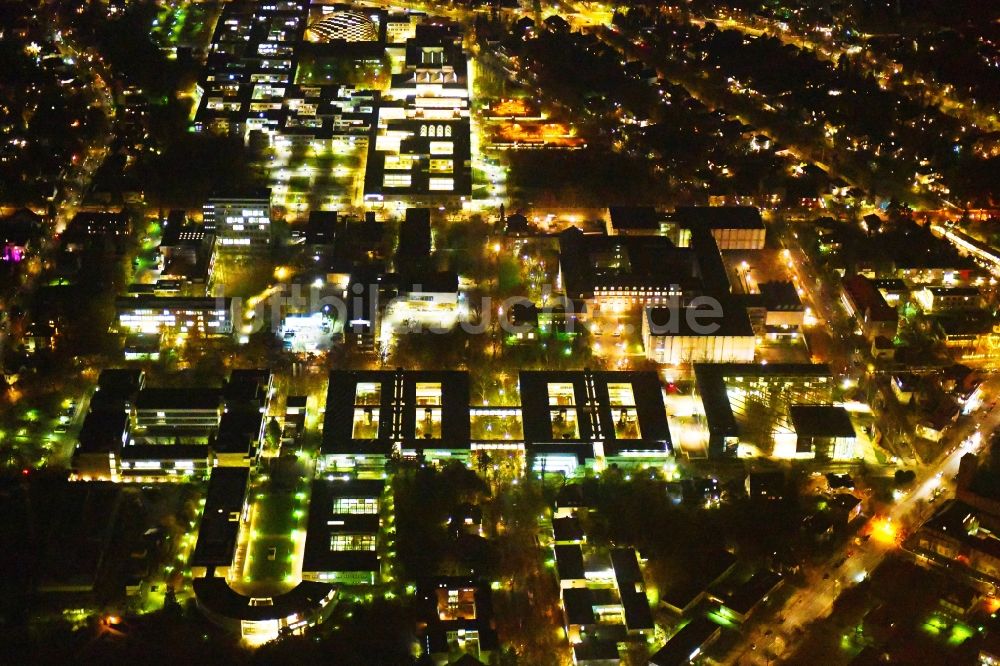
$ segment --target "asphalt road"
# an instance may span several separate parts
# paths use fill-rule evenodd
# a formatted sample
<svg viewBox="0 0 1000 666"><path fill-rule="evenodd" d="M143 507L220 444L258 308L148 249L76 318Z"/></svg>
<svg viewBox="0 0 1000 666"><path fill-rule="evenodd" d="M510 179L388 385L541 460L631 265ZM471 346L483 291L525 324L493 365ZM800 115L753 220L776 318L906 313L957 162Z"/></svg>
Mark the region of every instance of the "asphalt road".
<svg viewBox="0 0 1000 666"><path fill-rule="evenodd" d="M889 553L900 550L899 543L878 539L877 535L858 545L851 539L835 552L823 567L830 575L828 579L797 591L788 598L781 610L775 609L774 616L785 621L748 634L729 653L722 663L747 665L761 664L793 654L801 635L797 630L828 615L834 603L843 591L860 581L879 566ZM1000 409L990 410L988 406L1000 390L1000 379L992 378L984 384L985 407L956 424L945 436L946 452L938 460L919 471L912 490L877 519L887 520L899 530L900 537L914 533L932 514L943 498L936 504L928 503L938 488L949 488L949 480L957 474L960 459L966 453L978 449L968 440L979 430L983 442L988 441L989 435L1000 426ZM761 634L769 629L774 632L764 644L760 642ZM843 564L834 568L843 559Z"/></svg>

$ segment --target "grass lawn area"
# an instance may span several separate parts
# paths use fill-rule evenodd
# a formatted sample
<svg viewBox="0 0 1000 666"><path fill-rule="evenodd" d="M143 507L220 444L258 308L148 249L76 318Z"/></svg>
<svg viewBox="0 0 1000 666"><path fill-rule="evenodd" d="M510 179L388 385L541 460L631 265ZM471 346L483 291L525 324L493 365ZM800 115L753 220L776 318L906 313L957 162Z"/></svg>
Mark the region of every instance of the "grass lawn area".
<svg viewBox="0 0 1000 666"><path fill-rule="evenodd" d="M285 578L293 573L294 559L294 543L288 536L282 537L260 536L251 543L249 551L249 558L246 573L251 582L284 582ZM275 549L275 560L268 560L271 548Z"/></svg>
<svg viewBox="0 0 1000 666"><path fill-rule="evenodd" d="M292 493L286 493L270 492L260 498L258 504L258 511L254 527L262 535L287 535L296 527L298 520L293 514L299 505Z"/></svg>

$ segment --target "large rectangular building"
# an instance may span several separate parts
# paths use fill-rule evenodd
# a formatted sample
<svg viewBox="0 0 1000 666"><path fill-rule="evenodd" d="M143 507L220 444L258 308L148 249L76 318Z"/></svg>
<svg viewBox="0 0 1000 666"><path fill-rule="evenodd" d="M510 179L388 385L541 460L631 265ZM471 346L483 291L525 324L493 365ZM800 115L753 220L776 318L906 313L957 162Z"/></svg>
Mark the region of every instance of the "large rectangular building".
<svg viewBox="0 0 1000 666"><path fill-rule="evenodd" d="M302 42L307 20L308 3L292 1L266 4L231 3L226 5L217 23L198 90L200 97L194 128L244 138L253 129L266 131L280 124L284 89L294 83L297 63L296 46Z"/></svg>
<svg viewBox="0 0 1000 666"><path fill-rule="evenodd" d="M522 371L519 376L525 444L534 470L570 474L587 467L601 469L611 462L654 465L662 464L673 455L660 381L654 372Z"/></svg>
<svg viewBox="0 0 1000 666"><path fill-rule="evenodd" d="M585 234L574 226L559 234L559 281L570 299L585 302L589 313L611 312L618 313L645 307L684 306L697 296L725 297L731 293L732 287L718 246L710 234L701 230L690 236L687 245L681 246L664 236Z"/></svg>
<svg viewBox="0 0 1000 666"><path fill-rule="evenodd" d="M273 393L273 375L269 369L237 369L232 372L222 392L223 410L217 430L210 441L217 465L243 467L250 465L259 455L264 442L268 411Z"/></svg>
<svg viewBox="0 0 1000 666"><path fill-rule="evenodd" d="M270 370L233 370L224 387L145 388L141 371L107 370L102 373L73 458L74 473L80 478L110 478L116 480L178 480L193 476L205 476L214 467L249 467L259 455L265 431L265 418L273 394Z"/></svg>
<svg viewBox="0 0 1000 666"><path fill-rule="evenodd" d="M669 239L659 236L612 236L585 234L574 227L560 233L560 283L569 298L586 302L591 313L606 309L615 311L628 310L638 307L668 305L672 300L703 293L697 258L690 249L677 247Z"/></svg>
<svg viewBox="0 0 1000 666"><path fill-rule="evenodd" d="M323 147L338 139L344 140L347 145L366 145L375 130L380 95L379 91L361 90L348 86L305 86L294 85L286 87L283 102L284 113L273 143L279 149L296 146Z"/></svg>
<svg viewBox="0 0 1000 666"><path fill-rule="evenodd" d="M249 478L249 468L215 468L211 472L195 549L190 561L192 573L195 577L212 576L227 576L235 556L240 525L246 518L247 507L246 496Z"/></svg>
<svg viewBox="0 0 1000 666"><path fill-rule="evenodd" d="M849 413L843 406L818 404L800 405L791 405L788 409L792 430L788 437L795 437L795 453L802 455L811 455L838 460L854 459L857 435Z"/></svg>
<svg viewBox="0 0 1000 666"><path fill-rule="evenodd" d="M746 206L717 206L703 207L677 207L675 214L677 220L683 228L688 230L693 234L701 230L709 231L716 241L720 250L759 250L765 247L766 228L758 208Z"/></svg>
<svg viewBox="0 0 1000 666"><path fill-rule="evenodd" d="M115 480L143 482L170 481L180 481L195 478L203 478L209 474L213 464L211 451L208 445L200 443L184 444L145 444L131 440L116 453L113 461L112 476Z"/></svg>
<svg viewBox="0 0 1000 666"><path fill-rule="evenodd" d="M453 371L335 371L331 373L326 408L320 466L322 470L382 475L386 461L393 453L407 457L423 456L427 460L467 460L470 452L469 385L467 373Z"/></svg>
<svg viewBox="0 0 1000 666"><path fill-rule="evenodd" d="M271 223L271 193L269 189L263 189L258 191L241 194L218 195L211 198L204 204L203 211L205 228L215 234L218 249L224 251L248 251L266 249L270 247L273 241L273 233Z"/></svg>
<svg viewBox="0 0 1000 666"><path fill-rule="evenodd" d="M318 479L312 482L309 516L302 570L303 580L340 583L349 585L374 584L380 579L380 559L377 551L380 537L383 487L382 480L364 480Z"/></svg>
<svg viewBox="0 0 1000 666"><path fill-rule="evenodd" d="M159 296L147 294L132 296L123 296L116 299L115 304L119 329L124 334L166 334L182 339L195 334L205 337L224 337L233 335L236 316L234 309L235 301L231 298Z"/></svg>
<svg viewBox="0 0 1000 666"><path fill-rule="evenodd" d="M688 306L679 308L651 307L645 308L642 320L642 337L647 359L657 363L671 365L708 362L718 363L731 362L750 362L754 361L756 336L745 306L731 298L710 301L716 308Z"/></svg>
<svg viewBox="0 0 1000 666"><path fill-rule="evenodd" d="M832 403L834 382L831 369L825 364L778 364L728 363L724 364L694 364L697 389L704 411L705 428L708 432L709 457L736 456L742 433L741 423L750 405L771 412L777 426L785 425L784 429L791 432L788 409L793 405L828 405Z"/></svg>
<svg viewBox="0 0 1000 666"><path fill-rule="evenodd" d="M129 441L131 429L131 408L137 394L145 386L145 374L142 370L120 369L105 369L100 373L95 391L91 398L88 412L84 419L72 460L74 475L85 480L111 478L112 470L116 465L116 455Z"/></svg>
<svg viewBox="0 0 1000 666"><path fill-rule="evenodd" d="M160 279L175 281L186 287L190 287L190 291L187 295L203 295L206 287L211 281L213 271L215 238L213 234L206 232L203 225L190 224L185 221L183 211L178 215L171 214L163 223L163 233L159 247Z"/></svg>
<svg viewBox="0 0 1000 666"><path fill-rule="evenodd" d="M404 57L398 64L400 72L393 74L387 97L380 105L376 138L369 145L364 190L366 203L374 204L395 201L417 204L455 203L471 196L472 183L468 64L459 33L442 26L419 25L412 39L407 40Z"/></svg>
<svg viewBox="0 0 1000 666"><path fill-rule="evenodd" d="M221 391L216 388L147 388L140 392L133 407L133 419L137 433L167 429L171 431L171 436L180 433L209 431L217 427L222 411Z"/></svg>
<svg viewBox="0 0 1000 666"><path fill-rule="evenodd" d="M409 203L430 203L470 196L472 189L470 123L468 118L452 118L436 120L404 117L380 120L380 132L375 141L370 144L365 179L365 198L367 202L401 201Z"/></svg>

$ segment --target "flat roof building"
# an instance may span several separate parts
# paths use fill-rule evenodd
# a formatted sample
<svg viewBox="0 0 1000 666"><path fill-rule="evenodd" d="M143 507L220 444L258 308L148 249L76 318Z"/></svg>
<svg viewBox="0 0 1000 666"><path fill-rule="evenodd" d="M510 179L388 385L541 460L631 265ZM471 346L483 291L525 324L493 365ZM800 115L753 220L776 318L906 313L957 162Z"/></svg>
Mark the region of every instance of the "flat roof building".
<svg viewBox="0 0 1000 666"><path fill-rule="evenodd" d="M115 455L129 442L131 422L123 401L116 409L109 405L103 408L91 409L84 419L72 457L72 467L76 476L83 479L112 479L112 471L115 466Z"/></svg>
<svg viewBox="0 0 1000 666"><path fill-rule="evenodd" d="M205 231L205 226L169 219L163 225L163 233L159 247L160 277L175 280L182 283L204 285L210 281L214 264L215 235Z"/></svg>
<svg viewBox="0 0 1000 666"><path fill-rule="evenodd" d="M520 371L519 378L524 436L533 470L571 474L587 466L602 468L609 462L663 464L673 453L660 382L655 372L584 371Z"/></svg>
<svg viewBox="0 0 1000 666"><path fill-rule="evenodd" d="M857 435L848 411L842 406L815 404L817 405L792 405L788 410L795 436L797 453L812 453L819 457L841 460L854 458Z"/></svg>
<svg viewBox="0 0 1000 666"><path fill-rule="evenodd" d="M221 392L223 411L214 438L210 441L217 465L228 466L248 466L258 455L263 445L266 427L266 415L270 406L273 389L273 373L267 369L237 369L232 371Z"/></svg>
<svg viewBox="0 0 1000 666"><path fill-rule="evenodd" d="M308 628L324 621L334 609L338 589L333 585L312 581L303 581L287 592L271 596L246 596L232 589L225 578L217 577L194 578L192 584L197 608L211 622L234 633L251 642L258 643L273 640L286 633L301 634Z"/></svg>
<svg viewBox="0 0 1000 666"><path fill-rule="evenodd" d="M610 554L616 584L621 600L625 627L629 632L640 633L651 632L656 628L646 593L646 587L635 549L631 548L613 548Z"/></svg>
<svg viewBox="0 0 1000 666"><path fill-rule="evenodd" d="M618 650L618 641L614 638L599 638L588 635L583 642L572 644L574 664L578 666L617 666L623 662Z"/></svg>
<svg viewBox="0 0 1000 666"><path fill-rule="evenodd" d="M384 484L381 480L331 480L320 478L312 482L308 523L302 569L303 579L351 585L373 585L380 579L380 559L377 551L380 539L382 503Z"/></svg>
<svg viewBox="0 0 1000 666"><path fill-rule="evenodd" d="M239 530L247 509L246 496L249 478L249 469L216 467L211 472L196 543L190 563L194 577L213 576L227 577L235 555Z"/></svg>
<svg viewBox="0 0 1000 666"><path fill-rule="evenodd" d="M386 460L394 452L407 457L424 456L426 460L468 459L470 450L469 382L467 373L455 371L399 371L335 371L331 373L323 432L321 469L328 471L343 471L381 475Z"/></svg>
<svg viewBox="0 0 1000 666"><path fill-rule="evenodd" d="M458 306L459 290L459 276L453 271L444 271L412 270L399 275L389 273L384 277L387 287L396 286L397 298L393 300L393 307L402 307L415 314L453 311Z"/></svg>
<svg viewBox="0 0 1000 666"><path fill-rule="evenodd" d="M431 251L431 213L429 208L408 208L400 227L397 254L397 264L404 266L428 259Z"/></svg>
<svg viewBox="0 0 1000 666"><path fill-rule="evenodd" d="M113 473L123 476L137 476L151 479L160 476L166 478L205 474L214 466L231 467L248 467L260 452L265 430L265 414L270 403L272 376L269 370L233 370L224 387L145 388L138 392L130 408L129 432L124 445L112 455Z"/></svg>
<svg viewBox="0 0 1000 666"><path fill-rule="evenodd" d="M252 405L225 406L217 427L217 431L210 441L211 447L218 465L227 467L231 466L242 467L249 466L258 455L263 442L266 426L266 419L260 408Z"/></svg>
<svg viewBox="0 0 1000 666"><path fill-rule="evenodd" d="M170 335L173 341L181 342L191 335L197 334L206 337L228 337L234 334L236 317L234 308L236 301L231 298L160 296L144 294L136 296L123 296L115 299L115 305L119 329L124 333L158 334L163 333Z"/></svg>
<svg viewBox="0 0 1000 666"><path fill-rule="evenodd" d="M271 207L271 189L262 189L242 194L222 194L211 197L203 207L204 222L206 229L212 231L216 237L218 248L223 251L248 251L266 249L272 244Z"/></svg>
<svg viewBox="0 0 1000 666"><path fill-rule="evenodd" d="M578 544L583 542L586 538L582 527L578 517L574 516L567 516L565 517L557 517L552 519L553 535L556 544Z"/></svg>
<svg viewBox="0 0 1000 666"><path fill-rule="evenodd" d="M745 305L759 335L775 339L786 336L795 337L801 330L805 322L805 308L794 284L789 281L773 281L758 284L759 294L743 294L738 297Z"/></svg>
<svg viewBox="0 0 1000 666"><path fill-rule="evenodd" d="M377 134L369 144L364 190L366 202L404 201L415 204L454 203L471 195L472 184L468 65L459 33L445 26L417 25L413 37L407 40L402 58L395 59L395 66L399 71L393 74L386 100L379 106Z"/></svg>
<svg viewBox="0 0 1000 666"><path fill-rule="evenodd" d="M756 335L745 305L732 297L723 297L697 305L689 305L681 308L661 307L645 307L642 319L642 336L646 357L650 361L666 365L679 365L687 363L702 363L753 362L755 354Z"/></svg>
<svg viewBox="0 0 1000 666"><path fill-rule="evenodd" d="M401 201L417 203L431 203L471 196L472 188L470 122L467 117L447 118L390 117L389 107L383 107L380 114L380 132L375 141L370 142L365 175L365 199L370 202Z"/></svg>
<svg viewBox="0 0 1000 666"><path fill-rule="evenodd" d="M652 206L611 206L609 210L609 217L605 228L607 235L663 235L665 224L665 216L661 214Z"/></svg>
<svg viewBox="0 0 1000 666"><path fill-rule="evenodd" d="M210 473L213 464L211 448L203 443L175 444L164 443L152 444L143 444L131 440L115 456L112 474L116 480L128 479L145 482L166 481L182 481L194 478L203 478Z"/></svg>
<svg viewBox="0 0 1000 666"><path fill-rule="evenodd" d="M766 229L758 208L746 206L719 206L703 207L677 207L675 214L677 221L685 228L694 233L699 230L708 230L715 239L720 250L750 250L763 249L765 244Z"/></svg>
<svg viewBox="0 0 1000 666"><path fill-rule="evenodd" d="M107 399L119 401L130 402L145 385L145 374L142 370L122 368L103 369L99 374L94 399L103 400Z"/></svg>
<svg viewBox="0 0 1000 666"><path fill-rule="evenodd" d="M338 213L334 211L323 211L311 210L305 227L304 238L306 244L312 246L331 246L335 243L339 229L343 226L338 218Z"/></svg>
<svg viewBox="0 0 1000 666"><path fill-rule="evenodd" d="M222 398L226 406L244 405L253 405L261 408L266 407L270 399L273 386L273 374L270 369L262 368L251 368L249 369L236 369L232 370L222 390Z"/></svg>
<svg viewBox="0 0 1000 666"><path fill-rule="evenodd" d="M419 581L417 589L418 631L423 652L437 665L465 663L454 660L456 652L464 654L483 663L489 663L492 654L498 650L500 645L495 629L491 593L488 585L476 580L457 577L440 577Z"/></svg>
<svg viewBox="0 0 1000 666"><path fill-rule="evenodd" d="M221 390L217 388L187 387L183 388L146 388L138 394L133 409L136 433L161 428L189 432L202 431L206 432L217 427L221 416L222 402Z"/></svg>
<svg viewBox="0 0 1000 666"><path fill-rule="evenodd" d="M721 627L706 618L695 618L670 637L665 645L649 659L650 666L684 666L691 663L713 642L721 635Z"/></svg>
<svg viewBox="0 0 1000 666"><path fill-rule="evenodd" d="M730 363L726 364L695 364L694 368L697 390L702 402L709 439L709 453L711 457L736 455L740 439L740 421L749 402L755 400L786 408L793 404L831 404L833 396L833 376L829 366L821 364L772 364Z"/></svg>
<svg viewBox="0 0 1000 666"><path fill-rule="evenodd" d="M669 298L702 293L702 283L695 254L688 248L679 248L667 238L659 236L613 236L585 234L574 226L559 234L560 256L560 280L569 298L589 301L596 306L631 307L638 305L667 305Z"/></svg>
<svg viewBox="0 0 1000 666"><path fill-rule="evenodd" d="M365 351L375 351L375 339L379 336L381 324L380 296L381 292L381 273L375 266L356 266L350 274L344 296L347 301L347 321L344 328L345 339L347 343Z"/></svg>
<svg viewBox="0 0 1000 666"><path fill-rule="evenodd" d="M91 398L88 412L84 419L72 457L72 469L77 477L85 479L110 479L115 465L115 456L129 440L131 429L130 414L133 402L145 383L145 374L142 370L122 369L105 369L100 373L95 391Z"/></svg>
<svg viewBox="0 0 1000 666"><path fill-rule="evenodd" d="M721 606L721 612L725 617L730 618L741 624L745 622L755 610L765 603L784 582L782 575L768 570L761 570L754 573L750 578L735 586L728 586L724 588L710 593L710 598Z"/></svg>
<svg viewBox="0 0 1000 666"><path fill-rule="evenodd" d="M586 573L584 565L583 552L581 544L557 544L554 548L554 553L557 575L561 588L565 589L586 586Z"/></svg>
<svg viewBox="0 0 1000 666"><path fill-rule="evenodd" d="M687 561L686 576L672 579L665 589L660 589L660 601L666 608L677 615L689 616L707 596L710 589L718 585L733 572L737 563L736 557L728 551L721 548L714 548L699 552L697 561Z"/></svg>

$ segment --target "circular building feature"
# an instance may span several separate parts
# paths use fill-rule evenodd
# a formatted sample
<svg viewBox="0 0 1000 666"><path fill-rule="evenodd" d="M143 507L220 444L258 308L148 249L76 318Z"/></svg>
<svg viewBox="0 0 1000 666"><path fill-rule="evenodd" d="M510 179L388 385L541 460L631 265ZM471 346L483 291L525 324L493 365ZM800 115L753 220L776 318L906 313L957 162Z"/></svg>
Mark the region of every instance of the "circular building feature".
<svg viewBox="0 0 1000 666"><path fill-rule="evenodd" d="M310 41L323 43L340 40L348 42L361 42L378 41L378 28L375 22L370 17L359 11L345 10L328 14L308 26L305 37Z"/></svg>

